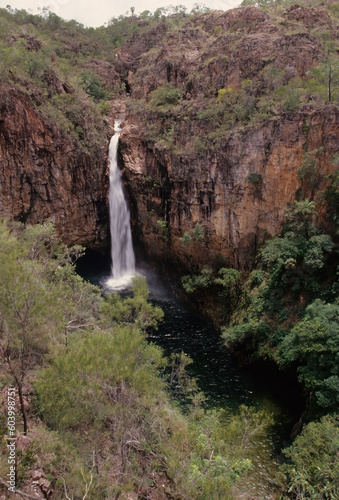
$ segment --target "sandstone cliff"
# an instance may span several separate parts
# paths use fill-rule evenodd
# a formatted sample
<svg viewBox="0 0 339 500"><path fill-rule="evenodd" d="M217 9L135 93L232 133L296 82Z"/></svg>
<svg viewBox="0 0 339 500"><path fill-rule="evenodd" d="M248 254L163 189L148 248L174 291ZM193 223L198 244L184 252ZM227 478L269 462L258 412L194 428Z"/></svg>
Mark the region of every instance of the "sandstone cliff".
<svg viewBox="0 0 339 500"><path fill-rule="evenodd" d="M178 240L184 232L192 229L198 221L205 229L206 237L204 243L195 248L196 258L203 263L211 263L211 259L217 259L228 266L247 267L253 260L260 243L281 231L286 207L293 202L301 185L298 172L307 144L311 151L323 146L325 150L322 156L322 173L317 188L322 191L326 184L326 176L334 170L330 159L339 149L339 109L330 105L323 108L285 115L278 120L271 120L260 127L251 127L233 134L224 141L219 151L206 152L194 157L173 154L157 148L151 143L141 141L139 137L139 127L126 124L121 135L121 152L131 194L135 228L142 240L149 254L160 259L164 254L175 259L178 255L185 264L189 256ZM249 174L260 174L260 185L252 185ZM157 224L157 220L166 220L168 224L168 234Z"/></svg>
<svg viewBox="0 0 339 500"><path fill-rule="evenodd" d="M121 159L130 197L135 238L142 241L149 257L160 261L165 258L185 268L193 268L201 264L222 265L244 268L250 266L261 243L282 230L286 208L296 199L308 197L317 202L321 223L330 230L320 194L330 182L326 177L335 170L331 159L339 150L339 111L337 105L314 101L308 94L292 112L274 103L267 118L257 118L239 121L235 112L215 110L219 89L230 89L242 98L236 102L244 107L253 102L252 110L280 85L288 86L290 81L304 82L308 71L318 65L323 53L323 45L316 33L316 29L334 31L335 22L323 8L310 9L293 6L281 14L278 20L254 7L208 13L189 21L175 31L164 33L161 40L134 63L129 76L132 98L121 136ZM306 153L316 151L319 174L313 190L302 180L298 172ZM152 91L168 84L181 90L181 98L176 106L152 106ZM204 227L205 239L184 249L178 238L193 229L197 222ZM273 83L266 77L271 67L282 75L281 80ZM230 124L220 126L217 140L213 134L219 126L218 120L228 114L231 118ZM133 52L133 40L119 53L123 57L127 49ZM244 83L253 89L244 93ZM213 112L212 120L204 118ZM199 139L197 148L194 143L195 137Z"/></svg>
<svg viewBox="0 0 339 500"><path fill-rule="evenodd" d="M79 30L79 40L65 29L54 28L47 61L44 51L46 43L40 35L27 37L20 31L6 38L9 46L22 51L21 42L25 44L25 56L31 61L27 71L33 80L22 79L20 71L9 69L0 94L0 214L33 224L51 218L64 241L104 249L108 243L107 153L114 115L121 109L121 92L124 84L129 94L124 125L121 135L120 158L131 206L134 241L142 243L151 258L179 263L184 268L193 268L205 263L243 268L250 266L258 248L265 239L281 231L287 206L297 197L316 198L322 224L330 231L321 194L329 182L326 176L335 170L332 159L338 151L338 102L327 104L324 96L305 86L310 77L309 71L318 66L329 47L328 43L336 45L338 21L329 1L319 8L309 8L296 5L284 10L279 7L265 11L252 7L170 18L151 23L133 18L133 32L118 50L109 52L105 61L100 58L109 45L100 46L104 31L92 42L85 30ZM318 172L316 184L312 190L300 177L298 170L307 154L316 154ZM110 115L103 117L77 87L82 70L86 71L90 97L104 96L102 114L107 113L107 99L112 98ZM178 240L198 223L204 228L204 240L185 247ZM77 79L60 78L65 56L74 65L78 74ZM157 103L153 95L161 89L171 92L171 101ZM53 52L57 37L64 39L57 51Z"/></svg>
<svg viewBox="0 0 339 500"><path fill-rule="evenodd" d="M32 99L26 94L13 87L2 89L0 96L0 212L2 216L15 219L22 222L37 223L50 219L54 222L58 233L68 245L78 243L92 247L106 247L108 217L107 200L107 137L103 146L97 146L89 150L81 149L78 143L51 121L39 114L35 108ZM92 121L88 127L96 126Z"/></svg>
<svg viewBox="0 0 339 500"><path fill-rule="evenodd" d="M75 22L66 22L53 14L38 16L8 8L0 10L0 87L0 215L26 223L39 223L49 219L55 222L56 231L67 244L79 244L106 251L109 244L108 227L108 143L113 132L112 121L109 115L110 106L106 99L121 92L121 77L115 70L115 65L99 57L105 42L100 43L93 30L87 30ZM123 72L123 63L117 63L118 70Z"/></svg>

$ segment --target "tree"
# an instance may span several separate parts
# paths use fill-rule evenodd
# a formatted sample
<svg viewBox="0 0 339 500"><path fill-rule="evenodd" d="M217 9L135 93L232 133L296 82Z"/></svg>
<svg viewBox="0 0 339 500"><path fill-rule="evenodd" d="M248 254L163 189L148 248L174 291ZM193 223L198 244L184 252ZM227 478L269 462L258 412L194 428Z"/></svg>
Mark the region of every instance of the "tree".
<svg viewBox="0 0 339 500"><path fill-rule="evenodd" d="M100 451L103 436L106 462L100 474L105 474L105 466L114 461L114 480L112 485L112 469L110 473L110 489L117 494L109 498L119 498L125 482L129 489L133 483L149 485L147 480L151 472L146 469L148 463L158 459L156 447L157 440L163 438L162 431L157 429L157 418L165 401L164 384L158 373L165 363L160 348L147 342L141 332L134 328L117 326L109 331L94 330L72 337L68 351L59 350L47 368L40 371L35 386L40 414L49 427L62 433L70 431L81 439L85 430L86 440L94 451ZM100 476L95 474L95 491L100 484ZM138 470L138 453L142 458L142 467ZM152 459L146 457L148 453L152 454ZM110 455L114 455L113 461ZM97 498L94 494L91 498Z"/></svg>
<svg viewBox="0 0 339 500"><path fill-rule="evenodd" d="M17 387L23 421L24 433L27 432L27 418L23 395L23 388L29 372L35 365L40 363L49 350L57 345L67 343L67 333L69 328L78 328L83 319L75 312L75 303L79 298L78 287L80 278L76 279L71 260L82 253L79 247L73 251L61 245L56 237L52 223L40 225L23 227L17 226L17 236L11 232L5 224L0 225L0 351L10 374L14 379ZM79 297L86 297L86 284ZM76 309L82 309L78 303Z"/></svg>
<svg viewBox="0 0 339 500"><path fill-rule="evenodd" d="M339 154L335 154L332 160L333 164L336 168L335 172L327 177L331 182L327 187L324 194L324 197L327 203L327 216L333 223L335 231L335 235L339 233L339 167Z"/></svg>
<svg viewBox="0 0 339 500"><path fill-rule="evenodd" d="M329 103L333 102L335 98L335 94L339 89L339 61L334 55L330 54L323 61L320 65L310 70L310 74L312 75L315 80L326 87L327 100Z"/></svg>
<svg viewBox="0 0 339 500"><path fill-rule="evenodd" d="M167 107L171 107L177 105L181 97L181 93L180 89L176 88L172 83L167 83L159 87L155 91L150 92L149 96L151 105L156 108Z"/></svg>
<svg viewBox="0 0 339 500"><path fill-rule="evenodd" d="M108 93L105 89L103 83L97 75L88 70L81 72L81 84L86 93L93 97L96 102L102 99L104 100L108 98Z"/></svg>
<svg viewBox="0 0 339 500"><path fill-rule="evenodd" d="M328 59L325 63L325 68L327 76L328 96L328 100L330 103L333 101L334 93L339 90L339 64L337 60L333 61L335 60Z"/></svg>
<svg viewBox="0 0 339 500"><path fill-rule="evenodd" d="M46 268L44 264L30 258L35 253L34 244L39 247L38 238L31 247L24 241L20 241L12 235L6 226L0 225L0 311L2 356L17 386L24 426L24 433L27 433L27 420L23 396L23 387L27 372L32 365L37 362L46 351L47 347L47 338L57 329L60 318L59 314L60 310L55 303L56 297L53 288L45 281L44 274Z"/></svg>
<svg viewBox="0 0 339 500"><path fill-rule="evenodd" d="M147 285L146 278L140 276L133 279L131 289L133 293L134 297L128 297L124 299L116 293L105 296L105 300L101 308L101 312L109 323L115 322L136 327L142 331L144 331L149 327L157 328L158 323L163 319L163 312L160 307L154 306L148 302L149 293Z"/></svg>
<svg viewBox="0 0 339 500"><path fill-rule="evenodd" d="M300 436L298 436L293 444L284 453L290 462L284 465L280 468L285 475L289 486L289 493L293 493L293 498L300 499L312 498L325 499L333 499L338 498L339 492L339 416L327 416L322 418L319 422L311 422L304 428Z"/></svg>
<svg viewBox="0 0 339 500"><path fill-rule="evenodd" d="M291 331L284 339L278 347L278 355L280 364L284 369L293 363L298 363L299 379L304 383L306 388L314 395L317 405L329 411L337 410L339 402L339 367L338 363L339 349L339 303L327 304L318 299L307 307L305 317L293 327Z"/></svg>
<svg viewBox="0 0 339 500"><path fill-rule="evenodd" d="M160 348L148 344L139 331L129 327L116 327L113 331L97 332L89 332L72 337L69 343L69 347L66 353L61 348L53 359L49 367L41 371L35 385L38 397L40 411L50 427L57 429L73 428L91 424L96 421L101 423L112 411L109 401L116 391L116 399L119 393L126 391L136 392L138 396L155 394L161 391L161 381L156 379L155 375L164 362Z"/></svg>
<svg viewBox="0 0 339 500"><path fill-rule="evenodd" d="M301 282L305 282L310 278L314 279L314 274L323 268L327 258L334 246L330 236L324 234L320 234L311 221L316 212L314 203L307 200L299 202L296 201L291 209L286 213L287 222L286 225L286 231L283 236L274 238L268 242L261 252L260 257L264 266L269 272L270 284L270 288L274 287L278 288L282 284L288 284L293 276L298 278Z"/></svg>

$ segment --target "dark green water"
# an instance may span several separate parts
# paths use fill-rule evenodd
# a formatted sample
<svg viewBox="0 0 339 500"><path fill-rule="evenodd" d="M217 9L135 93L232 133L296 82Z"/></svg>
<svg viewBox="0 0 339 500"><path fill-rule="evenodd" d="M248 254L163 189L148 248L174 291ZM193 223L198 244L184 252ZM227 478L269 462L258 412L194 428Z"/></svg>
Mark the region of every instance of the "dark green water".
<svg viewBox="0 0 339 500"><path fill-rule="evenodd" d="M164 319L157 331L150 332L149 340L162 347L168 356L175 352L184 351L193 361L188 370L190 375L197 380L199 389L203 392L206 398L206 406L210 408L223 408L230 416L243 404L265 410L273 414L275 423L265 436L254 442L250 455L253 465L252 469L238 484L239 498L254 497L258 499L279 498L279 490L275 478L278 470L280 449L290 433L293 423L297 421L302 411L302 404L295 386L286 377L282 378L277 371L267 371L267 367L253 367L249 369L240 368L229 352L223 347L219 337L211 323L202 317L185 302L177 297L170 289L170 285L163 282L149 266L145 265L137 270L147 278L152 303L160 306L164 312ZM110 273L109 264L102 260L94 266L81 262L78 270L80 274L93 283L102 287L109 293L105 285Z"/></svg>

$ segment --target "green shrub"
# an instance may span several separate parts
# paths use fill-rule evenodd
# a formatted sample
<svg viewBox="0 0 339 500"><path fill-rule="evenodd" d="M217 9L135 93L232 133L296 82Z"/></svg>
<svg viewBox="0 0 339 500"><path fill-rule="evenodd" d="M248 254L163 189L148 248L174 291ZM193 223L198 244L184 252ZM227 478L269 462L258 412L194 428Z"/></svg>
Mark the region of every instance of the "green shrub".
<svg viewBox="0 0 339 500"><path fill-rule="evenodd" d="M339 399L339 372L337 360L339 353L339 304L327 304L318 299L307 307L305 316L302 321L296 324L288 335L284 339L278 347L278 353L280 364L285 367L298 361L298 368L299 378L310 392L315 396L316 404L329 411L338 409Z"/></svg>
<svg viewBox="0 0 339 500"><path fill-rule="evenodd" d="M204 241L205 235L205 231L203 226L198 223L196 223L195 227L189 232L185 232L183 236L184 237L179 238L179 240L184 247L186 247L193 242L197 241L201 241L200 242Z"/></svg>
<svg viewBox="0 0 339 500"><path fill-rule="evenodd" d="M243 323L243 324L230 327L222 327L222 338L227 349L228 348L232 347L238 342L243 342L246 337L252 333L253 333L253 329L250 323Z"/></svg>
<svg viewBox="0 0 339 500"><path fill-rule="evenodd" d="M296 89L292 88L290 93L289 93L287 98L283 101L282 105L285 111L291 112L295 111L298 107L300 103L300 97L299 93Z"/></svg>
<svg viewBox="0 0 339 500"><path fill-rule="evenodd" d="M228 93L231 92L231 89L227 89L223 88L218 90L218 95L217 102L219 102L223 100L225 96L227 96Z"/></svg>
<svg viewBox="0 0 339 500"><path fill-rule="evenodd" d="M87 69L80 74L80 81L83 88L87 94L94 98L95 101L98 102L101 100L105 100L109 97L108 93L105 89L103 83L97 75Z"/></svg>
<svg viewBox="0 0 339 500"><path fill-rule="evenodd" d="M338 17L339 17L339 2L334 2L328 5L327 4L327 8L333 16Z"/></svg>
<svg viewBox="0 0 339 500"><path fill-rule="evenodd" d="M207 267L203 267L200 273L192 276L190 275L183 276L181 281L184 289L186 293L191 294L195 293L196 291L200 291L210 286L213 282L213 273L211 269Z"/></svg>
<svg viewBox="0 0 339 500"><path fill-rule="evenodd" d="M319 155L323 152L323 148L319 148L312 151L304 154L304 156L301 165L298 169L298 177L303 186L303 190L309 190L312 196L315 189L319 183L321 179L321 172Z"/></svg>
<svg viewBox="0 0 339 500"><path fill-rule="evenodd" d="M281 470L285 475L288 482L289 491L295 498L306 499L310 498L327 499L334 499L339 497L339 416L327 416L322 418L320 422L312 422L307 425L296 439L294 443L284 453L290 462L281 466Z"/></svg>
<svg viewBox="0 0 339 500"><path fill-rule="evenodd" d="M180 89L176 88L172 83L167 83L159 87L155 90L150 93L149 96L151 106L156 108L159 107L166 107L164 106L170 107L174 106L178 104L181 97L181 93Z"/></svg>
<svg viewBox="0 0 339 500"><path fill-rule="evenodd" d="M100 114L105 116L109 114L111 107L110 103L106 101L102 100L98 102L98 109L100 113Z"/></svg>
<svg viewBox="0 0 339 500"><path fill-rule="evenodd" d="M204 153L202 152L206 151L206 145L205 141L198 138L197 137L194 141L193 148L194 146L194 151L199 154L200 153Z"/></svg>
<svg viewBox="0 0 339 500"><path fill-rule="evenodd" d="M256 186L257 186L262 183L262 175L259 173L251 173L247 175L246 180L250 183Z"/></svg>

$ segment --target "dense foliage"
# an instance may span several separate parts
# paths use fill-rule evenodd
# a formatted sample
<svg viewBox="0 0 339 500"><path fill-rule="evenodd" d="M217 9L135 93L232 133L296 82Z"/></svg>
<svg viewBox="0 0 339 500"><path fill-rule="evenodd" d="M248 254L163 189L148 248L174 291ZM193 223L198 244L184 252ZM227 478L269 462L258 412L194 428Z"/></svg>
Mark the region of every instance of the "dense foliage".
<svg viewBox="0 0 339 500"><path fill-rule="evenodd" d="M293 498L336 498L338 494L338 454L339 450L337 413L339 401L339 345L338 262L336 240L336 224L331 235L322 233L315 224L317 216L316 203L307 199L294 202L286 213L286 224L282 234L267 241L258 254L255 267L249 275L233 269L201 267L199 271L182 277L182 285L185 291L212 315L217 323L222 325L222 336L227 347L242 349L245 344L253 359L271 359L283 370L295 371L307 394L307 409L306 422L303 431L290 448L285 449L286 462L280 470L287 481L289 493ZM334 216L335 198L335 180L319 198L333 200L334 204L327 207L329 218ZM314 172L316 164L313 155L306 158L301 167L304 175ZM191 236L187 235L180 240L186 251L195 243Z"/></svg>
<svg viewBox="0 0 339 500"><path fill-rule="evenodd" d="M339 340L338 267L337 250L331 237L320 232L312 223L315 213L315 204L306 200L302 202L296 202L287 215L285 232L266 243L259 255L257 267L243 285L241 307L235 310L229 326L224 328L223 337L228 346L244 342L251 342L253 355L273 359L282 370L291 369L296 371L308 397L307 420L329 414L319 421L309 423L291 447L286 450L287 464L282 467L290 486L290 492L297 498L335 498L338 493L338 461L337 416L339 397Z"/></svg>
<svg viewBox="0 0 339 500"><path fill-rule="evenodd" d="M338 417L327 416L322 418L319 422L312 422L307 425L302 432L296 439L292 446L285 452L290 461L282 467L282 471L287 475L290 487L289 492L293 494L294 498L302 499L311 498L316 498L333 499L338 498L339 492L339 462L338 458L339 446L339 426Z"/></svg>
<svg viewBox="0 0 339 500"><path fill-rule="evenodd" d="M167 363L160 348L146 341L145 332L148 326L155 328L162 317L162 310L147 303L148 291L144 277L136 279L132 287L133 296L124 299L116 295L102 296L99 289L82 280L74 271L74 262L83 253L80 247L68 248L59 242L50 223L34 226L8 225L1 223L0 228L0 308L1 396L5 399L7 387L13 385L18 392L17 432L25 432L29 440L29 448L18 453L19 488L26 488L32 471L37 469L46 475L56 498L118 498L132 492L143 497L158 489L166 497L206 499L232 497L231 489L237 478L251 467L250 453L253 436L264 432L271 423L270 417L264 413L243 407L238 415L226 415L229 424L225 425L225 415L220 411L205 411L199 407L200 396L191 393L192 407L183 414L171 399L164 370ZM0 476L6 478L8 464L5 444L7 431L5 406L2 407L1 432Z"/></svg>

